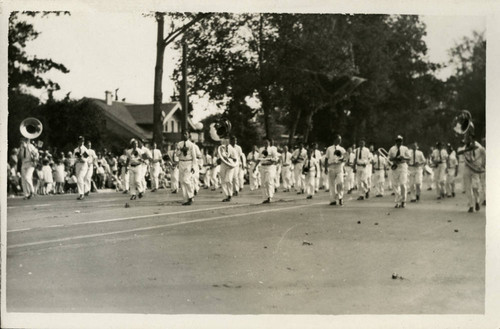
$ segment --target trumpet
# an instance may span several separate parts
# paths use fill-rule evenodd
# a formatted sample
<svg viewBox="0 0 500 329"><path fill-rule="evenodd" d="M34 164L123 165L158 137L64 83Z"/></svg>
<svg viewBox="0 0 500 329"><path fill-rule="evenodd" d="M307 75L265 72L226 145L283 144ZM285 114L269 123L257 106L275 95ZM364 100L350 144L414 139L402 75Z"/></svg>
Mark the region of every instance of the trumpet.
<svg viewBox="0 0 500 329"><path fill-rule="evenodd" d="M391 162L388 156L388 152L383 148L379 148L377 151L379 155L383 157L391 167L392 171L393 170L397 169L398 165L396 162Z"/></svg>

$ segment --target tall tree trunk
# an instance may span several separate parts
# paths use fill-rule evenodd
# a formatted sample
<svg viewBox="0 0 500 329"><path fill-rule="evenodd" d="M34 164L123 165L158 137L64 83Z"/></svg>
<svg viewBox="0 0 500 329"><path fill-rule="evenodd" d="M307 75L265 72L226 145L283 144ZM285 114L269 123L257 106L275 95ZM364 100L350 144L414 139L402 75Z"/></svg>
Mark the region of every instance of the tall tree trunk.
<svg viewBox="0 0 500 329"><path fill-rule="evenodd" d="M264 122L266 135L268 138L272 138L271 134L270 119L270 114L269 99L267 93L265 81L263 63L264 63L263 44L263 27L264 19L263 14L260 14L259 29L259 51L258 56L259 66L260 84L260 88L259 93L264 114Z"/></svg>
<svg viewBox="0 0 500 329"><path fill-rule="evenodd" d="M153 122L153 141L157 144L158 148L162 149L163 143L163 130L161 117L162 91L162 87L163 67L165 47L164 36L164 14L158 13L157 12L156 17L158 23L157 30L157 42L156 63L155 67L154 90Z"/></svg>
<svg viewBox="0 0 500 329"><path fill-rule="evenodd" d="M290 147L293 147L294 138L300 118L302 110L302 106L297 109L297 113L295 119L292 124L292 126L289 133L289 138L288 143Z"/></svg>
<svg viewBox="0 0 500 329"><path fill-rule="evenodd" d="M182 87L181 102L183 113L183 127L182 132L184 133L189 132L188 127L188 105L189 107L188 98L188 94L187 90L188 86L187 81L187 45L184 40L182 48L183 53L182 54L183 58L182 65L182 78L183 76Z"/></svg>
<svg viewBox="0 0 500 329"><path fill-rule="evenodd" d="M309 135L310 131L312 128L312 118L315 112L315 111L310 110L306 117L306 125L304 135L304 144L308 143Z"/></svg>

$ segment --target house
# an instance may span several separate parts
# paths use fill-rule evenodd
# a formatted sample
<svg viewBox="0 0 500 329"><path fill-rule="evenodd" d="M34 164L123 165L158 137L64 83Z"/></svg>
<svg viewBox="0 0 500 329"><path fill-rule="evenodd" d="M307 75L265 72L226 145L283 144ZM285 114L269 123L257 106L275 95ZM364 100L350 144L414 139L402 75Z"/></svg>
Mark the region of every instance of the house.
<svg viewBox="0 0 500 329"><path fill-rule="evenodd" d="M135 104L113 100L111 92L107 91L104 100L95 98L87 98L85 99L101 110L105 118L105 123L106 131L102 133L104 137L116 141L111 144L126 143L132 138L137 138L144 140L152 141L153 135L153 104ZM182 139L182 122L183 116L181 104L178 102L170 102L161 104L161 116L163 128L163 140L165 145L170 149L172 145ZM204 138L202 129L188 118L189 129L194 142L203 142Z"/></svg>

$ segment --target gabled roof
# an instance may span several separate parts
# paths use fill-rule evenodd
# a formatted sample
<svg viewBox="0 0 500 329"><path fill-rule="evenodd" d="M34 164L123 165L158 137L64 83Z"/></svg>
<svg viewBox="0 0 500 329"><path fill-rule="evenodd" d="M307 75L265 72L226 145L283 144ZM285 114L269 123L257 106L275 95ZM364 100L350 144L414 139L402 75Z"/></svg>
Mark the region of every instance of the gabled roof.
<svg viewBox="0 0 500 329"><path fill-rule="evenodd" d="M138 125L139 124L153 124L153 104L137 104L121 103L124 104ZM169 118L176 111L180 108L180 104L176 102L171 103L163 103L161 106L162 115L162 119Z"/></svg>
<svg viewBox="0 0 500 329"><path fill-rule="evenodd" d="M137 125L136 121L129 111L127 107L127 103L117 102L113 102L111 106L106 104L106 102L102 100L93 98L88 99L92 101L103 110L104 114L115 122L120 125L127 130L132 134L142 139L152 139L152 132L148 132Z"/></svg>

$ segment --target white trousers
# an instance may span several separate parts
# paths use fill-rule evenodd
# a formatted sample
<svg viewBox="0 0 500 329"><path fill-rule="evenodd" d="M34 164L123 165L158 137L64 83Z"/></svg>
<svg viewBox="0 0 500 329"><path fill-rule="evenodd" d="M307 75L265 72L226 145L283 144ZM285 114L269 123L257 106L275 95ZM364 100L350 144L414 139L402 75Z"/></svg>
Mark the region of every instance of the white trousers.
<svg viewBox="0 0 500 329"><path fill-rule="evenodd" d="M159 189L159 176L161 172L161 166L159 162L154 162L156 163L152 163L150 168L151 178L151 188L154 189Z"/></svg>
<svg viewBox="0 0 500 329"><path fill-rule="evenodd" d="M316 186L317 182L316 171L312 170L314 171L309 171L305 176L306 188L306 192L308 196L312 196L316 193L315 192L317 185Z"/></svg>
<svg viewBox="0 0 500 329"><path fill-rule="evenodd" d="M468 207L474 207L476 203L480 203L480 197L481 181L480 174L473 171L465 164L464 171L464 186L468 202Z"/></svg>
<svg viewBox="0 0 500 329"><path fill-rule="evenodd" d="M397 203L402 202L406 202L407 198L407 187L406 187L408 179L408 168L406 164L399 164L397 169L392 171L393 181L393 187L395 195L395 202Z"/></svg>
<svg viewBox="0 0 500 329"><path fill-rule="evenodd" d="M137 192L141 193L144 192L143 187L142 180L143 180L141 164L136 166L130 166L129 172L130 186L130 193L135 196Z"/></svg>
<svg viewBox="0 0 500 329"><path fill-rule="evenodd" d="M171 190L172 192L176 192L179 188L179 169L180 168L176 167L172 169L170 173L172 175L170 176L171 182Z"/></svg>
<svg viewBox="0 0 500 329"><path fill-rule="evenodd" d="M260 168L261 175L262 179L263 189L263 195L265 199L271 198L275 195L274 194L275 189L274 184L276 172L276 166L274 165L261 165Z"/></svg>
<svg viewBox="0 0 500 329"><path fill-rule="evenodd" d="M82 196L85 192L85 181L86 175L88 171L88 163L86 162L77 162L75 165L75 175L77 179L78 194Z"/></svg>
<svg viewBox="0 0 500 329"><path fill-rule="evenodd" d="M28 163L23 163L21 169L21 178L23 191L25 196L28 197L31 193L35 194L35 192L33 184L33 177L34 169L35 169L32 163L30 162L26 162Z"/></svg>
<svg viewBox="0 0 500 329"><path fill-rule="evenodd" d="M191 173L192 165L192 161L179 161L179 178L183 196L183 200L186 201L194 197L193 174Z"/></svg>
<svg viewBox="0 0 500 329"><path fill-rule="evenodd" d="M281 174L283 182L283 186L285 189L289 189L292 185L292 173L291 168L288 164L288 166L282 166Z"/></svg>
<svg viewBox="0 0 500 329"><path fill-rule="evenodd" d="M367 168L366 166L357 166L356 171L356 180L360 196L365 196L369 189L368 181Z"/></svg>
<svg viewBox="0 0 500 329"><path fill-rule="evenodd" d="M239 191L241 186L240 185L240 181L239 176L242 169L239 165L235 166L233 169L232 177L233 175L232 181L232 185L234 189L234 191Z"/></svg>
<svg viewBox="0 0 500 329"><path fill-rule="evenodd" d="M94 170L94 165L92 164L88 164L88 168L86 174L85 173L84 185L84 189L85 193L91 191L91 183Z"/></svg>
<svg viewBox="0 0 500 329"><path fill-rule="evenodd" d="M353 168L349 166L345 166L346 178L346 190L348 191L353 189L355 185L355 177L354 173Z"/></svg>
<svg viewBox="0 0 500 329"><path fill-rule="evenodd" d="M409 167L409 181L410 193L414 200L418 194L419 196L421 192L421 188L423 180L423 168L421 167Z"/></svg>
<svg viewBox="0 0 500 329"><path fill-rule="evenodd" d="M255 163L253 162L252 162L249 167L249 178L250 190L252 191L258 189L259 185L258 178L259 170L255 170L254 172L255 167Z"/></svg>
<svg viewBox="0 0 500 329"><path fill-rule="evenodd" d="M384 193L385 175L385 171L383 170L375 170L375 172L373 175L374 187L374 191L376 195L383 195Z"/></svg>
<svg viewBox="0 0 500 329"><path fill-rule="evenodd" d="M329 188L330 202L338 200L343 199L344 187L344 173L343 166L339 165L329 166L328 170L329 184Z"/></svg>
<svg viewBox="0 0 500 329"><path fill-rule="evenodd" d="M230 167L223 163L220 166L220 171L221 183L223 192L226 197L231 197L233 194L233 185L235 168Z"/></svg>
<svg viewBox="0 0 500 329"><path fill-rule="evenodd" d="M129 170L127 170L124 168L122 168L121 177L122 185L124 190L127 191L130 189L130 177Z"/></svg>
<svg viewBox="0 0 500 329"><path fill-rule="evenodd" d="M298 191L305 189L305 177L302 173L303 165L304 165L302 161L301 163L296 163L294 166L294 173L295 189Z"/></svg>
<svg viewBox="0 0 500 329"><path fill-rule="evenodd" d="M438 196L440 196L440 194L445 193L446 175L446 163L441 163L437 165L437 166L434 170L434 174L436 186L436 191Z"/></svg>
<svg viewBox="0 0 500 329"><path fill-rule="evenodd" d="M211 185L211 181L212 169L209 167L205 167L207 168L205 173L204 180L204 186L206 187L210 187Z"/></svg>

